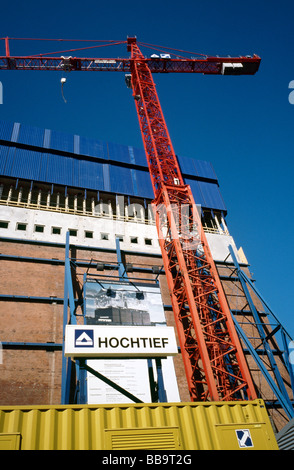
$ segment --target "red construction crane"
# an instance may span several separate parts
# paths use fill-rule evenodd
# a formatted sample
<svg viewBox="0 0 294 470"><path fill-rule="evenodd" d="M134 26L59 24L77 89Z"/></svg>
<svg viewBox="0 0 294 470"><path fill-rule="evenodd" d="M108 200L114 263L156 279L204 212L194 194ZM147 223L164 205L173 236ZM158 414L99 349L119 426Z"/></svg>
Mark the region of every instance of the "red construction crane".
<svg viewBox="0 0 294 470"><path fill-rule="evenodd" d="M153 202L156 216L156 222L163 259L190 395L192 401L210 401L256 399L256 394L247 363L232 319L230 310L208 245L201 221L190 187L184 183L180 168L175 154L153 80L152 73L192 73L238 75L244 74L253 75L259 69L260 60L259 56L231 57L171 58L170 54L154 54L149 59L144 56L138 46L136 38L127 38L127 49L131 54L131 58L123 59L30 56L26 57L10 57L9 44L6 37L6 56L0 57L0 69L11 70L112 71L124 72L132 89L155 198Z"/></svg>

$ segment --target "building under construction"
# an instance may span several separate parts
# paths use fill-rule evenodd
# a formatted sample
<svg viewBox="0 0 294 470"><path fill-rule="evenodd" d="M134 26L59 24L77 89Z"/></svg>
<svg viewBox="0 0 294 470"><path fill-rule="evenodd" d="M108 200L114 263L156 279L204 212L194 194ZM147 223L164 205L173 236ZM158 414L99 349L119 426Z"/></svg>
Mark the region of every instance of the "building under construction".
<svg viewBox="0 0 294 470"><path fill-rule="evenodd" d="M128 38L127 45L132 60L93 60L65 58L11 58L6 41L6 57L0 59L1 69L52 69L125 71L127 85L132 89L145 150L62 133L55 130L30 127L21 123L1 122L0 143L1 338L0 448L171 449L277 448L274 434L282 430L293 417L293 370L290 358L291 338L256 287L244 250L237 246L226 222L227 211L212 164L174 154L151 74L161 71L233 74L255 74L261 61L257 56L225 59L213 58L189 61L156 56L149 61L141 54L135 38Z"/></svg>
<svg viewBox="0 0 294 470"><path fill-rule="evenodd" d="M1 212L0 223L1 245L1 330L2 352L0 406L78 404L104 405L134 402L134 397L145 403L174 403L189 402L190 398L181 354L163 359L136 358L132 359L107 358L87 360L87 365L103 375L100 379L86 370L72 367L69 380L68 364L63 354L64 313L69 303L73 316L71 323L81 325L156 327L175 327L175 323L152 208L152 189L144 152L134 148L14 123L1 122ZM177 156L184 177L200 205L202 223L236 325L258 397L263 399L275 430L281 430L289 420L293 401L291 368L284 350L290 340L284 328L255 289L249 266L242 248L237 247L226 223L227 210L220 191L217 178L210 163ZM123 390L115 389L102 378L109 378Z"/></svg>

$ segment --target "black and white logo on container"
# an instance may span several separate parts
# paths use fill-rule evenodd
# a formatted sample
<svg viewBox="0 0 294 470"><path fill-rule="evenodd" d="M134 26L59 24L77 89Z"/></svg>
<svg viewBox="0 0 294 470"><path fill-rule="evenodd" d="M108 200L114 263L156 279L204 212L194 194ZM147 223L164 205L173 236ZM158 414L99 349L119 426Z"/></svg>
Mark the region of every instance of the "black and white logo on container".
<svg viewBox="0 0 294 470"><path fill-rule="evenodd" d="M253 447L253 443L249 429L237 429L236 432L238 443L240 448L246 448Z"/></svg>

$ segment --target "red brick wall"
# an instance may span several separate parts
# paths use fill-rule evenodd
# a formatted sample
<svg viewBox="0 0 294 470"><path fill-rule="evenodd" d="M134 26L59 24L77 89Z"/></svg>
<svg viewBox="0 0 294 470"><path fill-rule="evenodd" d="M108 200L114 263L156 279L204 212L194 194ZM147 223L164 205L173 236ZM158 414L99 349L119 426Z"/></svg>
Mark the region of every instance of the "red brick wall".
<svg viewBox="0 0 294 470"><path fill-rule="evenodd" d="M10 349L3 349L3 362L0 366L0 405L15 405L56 404L60 403L61 393L61 377L62 355L61 351ZM62 343L63 313L63 305L59 303L48 303L33 301L1 301L0 302L0 341L5 342L45 343ZM63 298L64 292L64 265L10 259L0 261L0 294L40 297L54 297ZM0 253L8 255L26 257L64 260L65 254L65 248L46 245L14 242L0 242ZM82 249L76 249L72 247L71 256L79 259L103 261L107 263L117 263L116 253ZM190 401L181 355L175 359L176 372L182 401ZM150 267L163 264L160 257L128 255L125 261L135 266ZM76 293L81 290L84 272L87 268L77 268L74 283ZM165 277L160 275L160 282L164 304L171 304ZM131 273L129 277L154 278L153 273ZM166 315L168 324L174 326L173 312L168 311ZM89 271L97 274L96 268ZM106 275L111 271L105 271Z"/></svg>
<svg viewBox="0 0 294 470"><path fill-rule="evenodd" d="M3 349L3 360L0 366L0 405L16 405L59 404L61 397L61 378L62 354L61 350ZM0 342L46 343L50 342L62 344L63 303L49 302L0 300ZM52 297L63 298L64 292L64 265L34 261L6 259L0 261L0 294L40 297ZM66 248L33 243L0 242L0 253L14 256L64 260ZM107 263L117 263L116 253L82 249L72 247L70 256L80 259L101 261ZM225 281L223 284L231 309L241 309L246 307L246 301L238 283ZM261 390L263 399L273 399L273 393L251 356L247 356L250 369L257 387ZM182 358L180 354L174 360L181 401L190 401ZM142 256L126 254L126 262L135 266L150 267L157 265L162 266L162 259L157 256ZM169 306L171 302L165 276L159 276L163 303ZM77 268L74 283L76 293L81 291L85 268ZM272 416L279 429L285 424L283 413L275 412ZM166 310L166 318L168 326L176 326L172 311ZM152 274L134 272L130 277L155 278ZM284 368L277 358L286 386L289 381ZM221 275L230 275L226 268L220 268ZM248 335L252 336L257 333L250 328ZM98 274L94 267L92 273ZM109 270L104 274L110 274Z"/></svg>

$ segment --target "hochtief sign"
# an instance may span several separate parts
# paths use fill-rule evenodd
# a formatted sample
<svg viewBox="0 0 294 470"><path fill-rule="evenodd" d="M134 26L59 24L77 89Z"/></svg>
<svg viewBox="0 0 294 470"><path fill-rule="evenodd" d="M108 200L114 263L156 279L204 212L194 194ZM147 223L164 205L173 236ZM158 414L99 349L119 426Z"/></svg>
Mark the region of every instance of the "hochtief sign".
<svg viewBox="0 0 294 470"><path fill-rule="evenodd" d="M129 326L89 326L67 325L65 333L65 356L80 357L78 356L90 357L164 357L178 354L178 351L174 330L172 327L155 327L149 326L145 327Z"/></svg>

